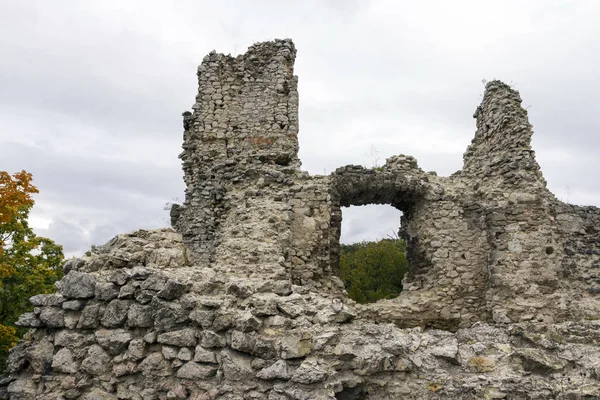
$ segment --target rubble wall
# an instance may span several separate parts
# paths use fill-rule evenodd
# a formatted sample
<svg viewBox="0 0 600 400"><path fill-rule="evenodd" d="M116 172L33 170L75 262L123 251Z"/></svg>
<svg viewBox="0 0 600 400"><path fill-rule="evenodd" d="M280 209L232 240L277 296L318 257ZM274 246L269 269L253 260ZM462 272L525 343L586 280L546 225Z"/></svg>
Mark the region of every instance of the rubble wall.
<svg viewBox="0 0 600 400"><path fill-rule="evenodd" d="M56 294L33 296L34 311L20 317L18 324L31 330L10 353L8 369L0 381L0 399L122 399L268 399L272 400L437 398L494 399L600 398L599 302L600 288L600 210L561 203L549 192L531 146L532 131L518 91L499 81L488 82L481 105L475 110L476 134L464 157L464 169L446 178L422 170L413 156L391 156L382 168L341 167L329 176L311 176L301 170L298 155L298 78L292 73L296 50L290 39L252 45L248 52L235 58L211 52L198 68L199 92L191 111L183 113L184 137L182 160L186 190L185 203L170 210L173 228L120 235L88 256L68 261ZM338 274L342 206L386 203L403 211L401 233L406 242L409 268L399 297L362 306L348 299Z"/></svg>

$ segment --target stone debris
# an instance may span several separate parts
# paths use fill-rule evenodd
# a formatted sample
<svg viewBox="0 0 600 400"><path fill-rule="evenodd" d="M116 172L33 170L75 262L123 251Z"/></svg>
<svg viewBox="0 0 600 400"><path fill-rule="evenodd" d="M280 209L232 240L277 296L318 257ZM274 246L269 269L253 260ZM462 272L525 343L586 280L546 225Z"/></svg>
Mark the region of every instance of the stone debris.
<svg viewBox="0 0 600 400"><path fill-rule="evenodd" d="M199 91L191 112L185 112L182 160L187 200L171 209L172 228L119 235L83 258L66 261L57 294L32 296L33 311L20 316L17 325L31 329L10 353L6 374L0 378L0 399L162 400L167 399L221 400L408 399L507 399L600 398L600 209L560 203L548 190L530 143L532 130L518 92L498 80L489 82L475 116L477 131L464 156L464 168L448 178L422 171L413 156L393 155L381 169L345 166L328 176L313 176L301 171L298 155L298 81L293 71L296 49L290 39L254 44L246 54L234 57L211 52L198 68ZM347 297L338 275L341 206L387 203L403 211L401 227L410 266L398 298L360 306Z"/></svg>

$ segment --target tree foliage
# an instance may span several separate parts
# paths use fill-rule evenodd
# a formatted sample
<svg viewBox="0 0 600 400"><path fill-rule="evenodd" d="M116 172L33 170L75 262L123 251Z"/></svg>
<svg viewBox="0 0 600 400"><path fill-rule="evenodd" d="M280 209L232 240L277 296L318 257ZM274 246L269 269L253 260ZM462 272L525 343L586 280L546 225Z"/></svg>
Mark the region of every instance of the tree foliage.
<svg viewBox="0 0 600 400"><path fill-rule="evenodd" d="M41 293L49 293L55 290L54 282L62 277L61 263L63 259L62 246L56 244L50 239L36 236L28 222L29 213L34 204L32 195L39 192L32 182L32 174L22 171L11 175L4 171L0 171L0 370L2 370L9 348L15 345L23 331L13 326L20 314L32 310L28 299L33 295Z"/></svg>
<svg viewBox="0 0 600 400"><path fill-rule="evenodd" d="M344 282L350 298L360 303L369 303L382 299L396 297L402 290L402 279L408 268L404 253L405 247L403 241L398 239L383 239L379 241L365 241L349 245L341 245L340 264L340 277Z"/></svg>

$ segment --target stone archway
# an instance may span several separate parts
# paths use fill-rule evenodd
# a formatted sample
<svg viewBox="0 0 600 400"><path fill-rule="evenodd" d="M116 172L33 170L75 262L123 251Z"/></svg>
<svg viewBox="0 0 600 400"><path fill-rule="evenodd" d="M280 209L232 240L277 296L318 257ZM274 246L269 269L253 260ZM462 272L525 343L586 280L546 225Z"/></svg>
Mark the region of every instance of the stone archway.
<svg viewBox="0 0 600 400"><path fill-rule="evenodd" d="M404 239L410 239L405 235L415 205L421 201L425 192L425 187L420 179L415 179L417 175L423 173L418 167L415 158L408 156L397 156L390 159L381 170L373 169L367 169L361 166L349 166L338 169L332 176L331 184L332 212L330 242L332 266L335 271L339 266L339 244L342 220L341 207L369 205L389 205L399 210L403 213L402 217L401 230ZM412 259L414 255L413 251L408 257L418 265L422 263ZM403 171L399 169L406 169L415 171Z"/></svg>
<svg viewBox="0 0 600 400"><path fill-rule="evenodd" d="M375 304L365 306L364 312L377 320L393 322L401 326L432 326L452 330L472 320L488 319L485 301L485 260L487 252L487 238L484 225L477 210L465 208L460 198L447 190L447 179L422 171L413 157L401 155L391 157L381 169L367 169L360 166L349 166L340 168L331 176L330 191L332 200L330 242L330 258L333 272L338 270L340 253L341 207L353 205L386 204L402 211L401 234L406 244L406 254L409 270L404 279L404 291L395 299L379 301ZM475 243L478 250L469 248Z"/></svg>

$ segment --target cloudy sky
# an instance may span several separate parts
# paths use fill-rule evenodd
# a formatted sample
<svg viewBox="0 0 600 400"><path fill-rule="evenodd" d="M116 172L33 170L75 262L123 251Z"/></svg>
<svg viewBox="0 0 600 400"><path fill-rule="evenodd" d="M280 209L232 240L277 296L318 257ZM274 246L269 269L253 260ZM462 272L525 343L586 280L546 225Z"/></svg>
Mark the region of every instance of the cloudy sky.
<svg viewBox="0 0 600 400"><path fill-rule="evenodd" d="M482 80L501 79L520 90L535 130L533 144L551 190L568 202L600 206L600 167L596 160L600 144L600 2L594 0L463 1L307 0L134 1L122 0L1 0L0 5L0 170L31 172L40 191L31 218L36 230L62 244L69 255L81 254L93 244L102 244L119 232L167 226L165 203L184 196L179 158L182 138L181 112L191 107L197 89L196 67L210 50L240 55L253 42L292 37L298 49L295 73L299 76L300 108L300 153L304 169L314 174L328 173L345 164L370 165L394 154L413 154L423 169L448 175L461 168L462 154L476 130L472 116L483 92ZM389 207L362 207L344 211L344 242L381 237L398 228L398 215Z"/></svg>

